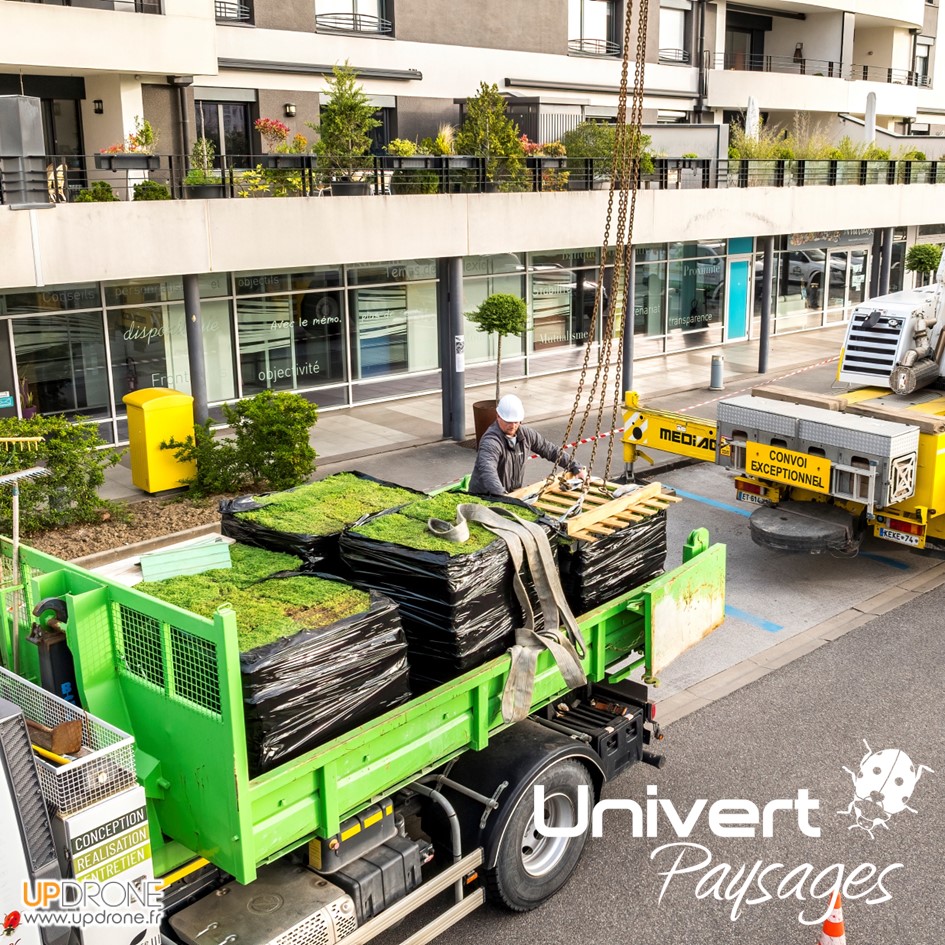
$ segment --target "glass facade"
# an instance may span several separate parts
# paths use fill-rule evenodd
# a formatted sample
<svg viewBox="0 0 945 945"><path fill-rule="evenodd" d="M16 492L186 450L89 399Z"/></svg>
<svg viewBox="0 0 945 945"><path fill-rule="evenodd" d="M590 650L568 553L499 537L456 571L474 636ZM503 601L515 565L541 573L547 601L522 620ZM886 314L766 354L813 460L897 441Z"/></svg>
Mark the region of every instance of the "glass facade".
<svg viewBox="0 0 945 945"><path fill-rule="evenodd" d="M441 390L440 357L443 342L436 260L412 260L205 275L198 278L208 399L211 406L269 389L299 392L326 408ZM0 405L0 411L19 412L18 391L28 393L40 412L86 417L97 422L104 437L120 443L126 436L124 395L149 386L191 391L182 277L90 283L0 293ZM611 302L620 308L625 291L613 285L613 250L601 269L599 248L507 253L463 259L463 308L471 312L489 295L502 291L525 299L529 316L524 334L502 340L503 380L580 368L588 341L594 346L589 361L596 364L604 319ZM758 337L763 262L751 239L678 242L635 246L631 273L634 358L642 358L746 336L745 311L753 312L746 337ZM774 258L773 331L782 333L817 327L844 319L849 309L867 297L871 270L872 230L780 237ZM493 381L499 340L466 320L466 385ZM892 289L901 285L904 230L894 244Z"/></svg>

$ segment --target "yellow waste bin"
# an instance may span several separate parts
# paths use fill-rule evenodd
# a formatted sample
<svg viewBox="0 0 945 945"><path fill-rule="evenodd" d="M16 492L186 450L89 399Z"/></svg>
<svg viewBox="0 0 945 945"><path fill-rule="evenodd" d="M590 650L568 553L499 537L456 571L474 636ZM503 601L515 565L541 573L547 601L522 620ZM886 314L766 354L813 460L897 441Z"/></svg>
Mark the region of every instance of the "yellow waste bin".
<svg viewBox="0 0 945 945"><path fill-rule="evenodd" d="M133 485L147 492L153 493L180 487L183 479L191 477L195 471L195 463L177 461L173 450L161 450L160 444L173 438L180 440L193 433L194 424L193 397L185 393L165 388L146 388L127 394L122 398L127 410L132 479Z"/></svg>

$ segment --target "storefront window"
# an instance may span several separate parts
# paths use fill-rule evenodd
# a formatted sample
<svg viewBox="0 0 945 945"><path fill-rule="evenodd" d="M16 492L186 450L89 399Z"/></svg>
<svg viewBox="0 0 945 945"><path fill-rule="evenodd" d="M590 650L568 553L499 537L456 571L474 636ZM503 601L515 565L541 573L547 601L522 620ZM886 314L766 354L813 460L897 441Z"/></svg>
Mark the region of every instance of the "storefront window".
<svg viewBox="0 0 945 945"><path fill-rule="evenodd" d="M463 288L464 311L473 311L490 295L497 293L509 294L524 298L524 277L520 275L508 275L484 279L464 279ZM474 322L464 319L465 345L465 356L467 365L495 360L497 353L497 339L495 335L480 332ZM512 335L504 338L502 342L502 361L523 355L522 336ZM497 257L480 257L493 259Z"/></svg>
<svg viewBox="0 0 945 945"><path fill-rule="evenodd" d="M27 383L40 413L102 417L111 415L109 381L101 312L75 313L59 312L33 318L16 319L13 323L13 334L20 384Z"/></svg>

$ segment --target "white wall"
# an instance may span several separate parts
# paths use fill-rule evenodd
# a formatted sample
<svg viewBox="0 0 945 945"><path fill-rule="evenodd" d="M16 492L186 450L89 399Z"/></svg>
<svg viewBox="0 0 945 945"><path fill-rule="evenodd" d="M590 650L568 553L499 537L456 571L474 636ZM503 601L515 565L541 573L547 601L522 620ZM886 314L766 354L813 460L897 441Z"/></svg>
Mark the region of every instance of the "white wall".
<svg viewBox="0 0 945 945"><path fill-rule="evenodd" d="M33 70L48 72L51 64L63 71L95 70L144 74L190 74L216 71L216 32L212 0L167 0L168 15L156 15L17 2L0 3L0 71Z"/></svg>
<svg viewBox="0 0 945 945"><path fill-rule="evenodd" d="M215 271L248 270L402 258L477 255L528 250L583 248L601 244L608 195L601 191L580 193L457 195L344 198L279 198L60 205L48 210L18 211L0 206L0 244L7 248L0 276L0 288ZM639 192L634 240L639 243L788 233L797 230L831 230L941 222L942 186L910 186L771 188Z"/></svg>

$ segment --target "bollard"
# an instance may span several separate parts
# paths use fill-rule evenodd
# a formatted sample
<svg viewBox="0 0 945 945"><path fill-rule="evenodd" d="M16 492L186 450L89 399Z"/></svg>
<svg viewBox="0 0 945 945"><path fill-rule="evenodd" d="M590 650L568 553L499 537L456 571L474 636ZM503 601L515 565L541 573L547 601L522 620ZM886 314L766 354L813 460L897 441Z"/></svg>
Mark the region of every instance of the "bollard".
<svg viewBox="0 0 945 945"><path fill-rule="evenodd" d="M724 355L713 355L711 361L710 390L715 391L719 391L724 390L723 370L724 368Z"/></svg>

